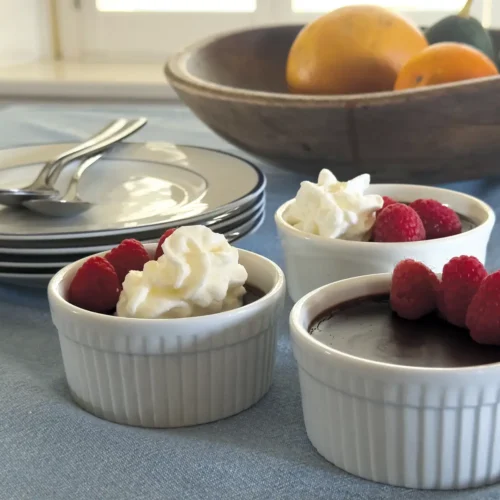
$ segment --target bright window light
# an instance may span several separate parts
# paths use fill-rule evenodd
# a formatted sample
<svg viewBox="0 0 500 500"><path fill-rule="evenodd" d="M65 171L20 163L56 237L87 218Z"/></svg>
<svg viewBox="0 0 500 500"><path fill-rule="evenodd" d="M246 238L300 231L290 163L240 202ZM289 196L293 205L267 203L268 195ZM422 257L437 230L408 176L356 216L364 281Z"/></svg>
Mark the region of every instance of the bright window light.
<svg viewBox="0 0 500 500"><path fill-rule="evenodd" d="M313 12L324 12L348 5L363 4L374 4L401 11L458 11L464 6L464 0L358 0L292 0L292 5L293 11L298 13Z"/></svg>
<svg viewBox="0 0 500 500"><path fill-rule="evenodd" d="M96 0L96 6L99 11L104 12L254 12L256 9L256 0Z"/></svg>

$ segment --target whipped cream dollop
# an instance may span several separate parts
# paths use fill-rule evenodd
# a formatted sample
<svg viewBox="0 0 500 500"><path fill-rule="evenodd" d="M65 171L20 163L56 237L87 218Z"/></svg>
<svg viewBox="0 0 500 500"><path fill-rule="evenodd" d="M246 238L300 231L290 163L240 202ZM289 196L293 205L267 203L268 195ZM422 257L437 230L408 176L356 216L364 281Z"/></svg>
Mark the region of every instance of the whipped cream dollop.
<svg viewBox="0 0 500 500"><path fill-rule="evenodd" d="M320 172L317 183L303 181L295 199L284 213L283 217L287 223L304 232L325 237L360 241L369 239L371 231L375 221L376 211L384 206L382 196L364 194L370 183L370 174L364 174L346 182L339 182L331 171L325 169Z"/></svg>
<svg viewBox="0 0 500 500"><path fill-rule="evenodd" d="M159 259L147 262L142 271L130 271L125 278L122 291L117 306L117 315L122 317L145 318L173 318L199 316L230 310L241 306L245 290L244 285L248 277L247 272L239 262L238 250L230 245L223 235L215 233L205 226L186 226L178 229L163 242L162 247L164 253Z"/></svg>

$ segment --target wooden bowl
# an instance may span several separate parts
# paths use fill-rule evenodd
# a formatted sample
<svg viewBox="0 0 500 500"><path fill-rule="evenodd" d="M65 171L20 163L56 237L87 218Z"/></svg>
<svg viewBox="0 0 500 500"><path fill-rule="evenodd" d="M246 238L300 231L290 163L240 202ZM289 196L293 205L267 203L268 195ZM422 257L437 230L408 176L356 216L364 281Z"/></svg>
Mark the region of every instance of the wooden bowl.
<svg viewBox="0 0 500 500"><path fill-rule="evenodd" d="M500 76L407 91L335 96L296 95L288 93L285 80L285 68L288 51L301 26L278 26L246 30L209 39L187 49L173 57L165 66L166 76L180 97L202 121L218 134L233 144L248 152L283 168L314 174L326 166L345 179L364 172L372 174L374 182L437 182L479 177L500 172Z"/></svg>

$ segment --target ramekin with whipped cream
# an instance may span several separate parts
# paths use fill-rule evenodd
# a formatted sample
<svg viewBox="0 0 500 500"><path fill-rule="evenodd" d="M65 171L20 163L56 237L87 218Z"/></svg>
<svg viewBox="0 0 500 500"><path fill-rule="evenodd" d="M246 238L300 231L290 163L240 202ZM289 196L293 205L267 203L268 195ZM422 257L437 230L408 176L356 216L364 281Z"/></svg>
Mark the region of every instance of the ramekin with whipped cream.
<svg viewBox="0 0 500 500"><path fill-rule="evenodd" d="M275 356L277 321L282 308L285 291L284 274L277 265L258 254L238 249L210 245L213 241L190 239L181 233L163 248L172 250L171 264L149 265L142 275L136 274L127 277L119 309L122 315L105 315L84 310L69 303L66 298L70 282L85 258L62 269L51 280L48 290L52 319L58 331L66 376L72 396L81 407L106 420L135 426L165 428L201 424L231 416L250 407L263 397L271 385ZM248 304L241 305L242 281L263 292L263 296ZM165 266L173 265L177 285L177 297L165 281ZM221 297L221 279L232 283L228 297ZM150 255L154 255L156 244L145 245Z"/></svg>
<svg viewBox="0 0 500 500"><path fill-rule="evenodd" d="M313 290L329 283L357 276L391 272L397 263L406 258L413 258L422 262L437 272L460 250L461 254L472 255L485 263L487 246L495 220L495 214L491 207L477 198L456 191L421 185L393 184L371 184L369 175L365 174L347 182L339 182L331 172L324 170L320 173L317 183L306 181L302 183L295 199L286 202L275 212L275 220L284 252L288 291L294 302ZM457 235L431 240L409 242L383 243L369 241L375 220L375 212L383 206L382 196L387 196L403 203L409 203L420 198L432 198L448 206L474 223L474 228Z"/></svg>

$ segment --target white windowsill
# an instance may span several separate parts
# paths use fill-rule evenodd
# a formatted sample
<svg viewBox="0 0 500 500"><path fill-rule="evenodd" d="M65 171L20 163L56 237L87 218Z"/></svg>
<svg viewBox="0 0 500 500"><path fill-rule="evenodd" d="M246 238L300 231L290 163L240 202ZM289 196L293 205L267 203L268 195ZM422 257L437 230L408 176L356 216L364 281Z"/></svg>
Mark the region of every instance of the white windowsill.
<svg viewBox="0 0 500 500"><path fill-rule="evenodd" d="M73 100L132 100L142 102L173 100L178 98L164 76L162 64L84 63L78 62L48 62L33 62L21 64L0 64L0 99Z"/></svg>

